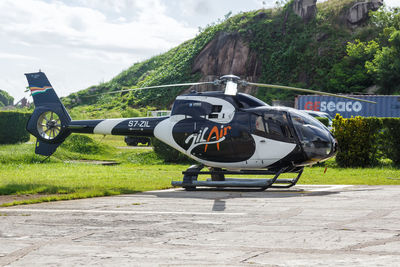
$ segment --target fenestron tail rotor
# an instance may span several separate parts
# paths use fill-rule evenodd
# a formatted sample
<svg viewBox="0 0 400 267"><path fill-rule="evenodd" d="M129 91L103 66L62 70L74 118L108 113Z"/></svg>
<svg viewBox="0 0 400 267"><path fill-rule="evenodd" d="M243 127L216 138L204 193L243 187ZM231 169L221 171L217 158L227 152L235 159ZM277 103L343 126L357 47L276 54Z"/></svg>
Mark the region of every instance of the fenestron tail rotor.
<svg viewBox="0 0 400 267"><path fill-rule="evenodd" d="M39 117L37 121L37 130L40 136L44 139L49 140L53 140L60 134L61 130L61 121L59 117L55 112L51 111L47 111L42 113Z"/></svg>

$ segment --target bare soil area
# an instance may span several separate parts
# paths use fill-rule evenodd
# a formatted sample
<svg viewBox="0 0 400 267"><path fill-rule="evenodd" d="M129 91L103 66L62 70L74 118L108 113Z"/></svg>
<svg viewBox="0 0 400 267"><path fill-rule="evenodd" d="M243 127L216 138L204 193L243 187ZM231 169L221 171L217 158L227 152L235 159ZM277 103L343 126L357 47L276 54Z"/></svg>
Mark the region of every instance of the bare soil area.
<svg viewBox="0 0 400 267"><path fill-rule="evenodd" d="M10 203L16 201L20 201L34 199L40 198L49 195L31 194L28 194L24 195L0 195L0 205L4 204L5 203Z"/></svg>

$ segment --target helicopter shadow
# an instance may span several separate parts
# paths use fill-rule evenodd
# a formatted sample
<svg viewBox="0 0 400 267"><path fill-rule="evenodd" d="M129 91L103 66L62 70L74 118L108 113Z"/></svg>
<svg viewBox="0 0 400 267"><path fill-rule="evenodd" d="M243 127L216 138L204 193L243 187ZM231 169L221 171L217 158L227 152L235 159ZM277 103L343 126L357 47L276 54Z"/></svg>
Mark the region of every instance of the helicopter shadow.
<svg viewBox="0 0 400 267"><path fill-rule="evenodd" d="M322 196L338 194L342 191L330 191L328 187L327 190L311 191L302 188L280 189L272 189L262 190L258 189L222 188L199 188L194 191L186 191L183 189L177 189L161 191L152 191L140 193L144 195L151 195L160 198L170 198L203 199L214 200L212 211L224 211L226 208L226 201L230 199L236 199L243 198L247 199L256 198L268 199L279 198L289 198L309 196Z"/></svg>

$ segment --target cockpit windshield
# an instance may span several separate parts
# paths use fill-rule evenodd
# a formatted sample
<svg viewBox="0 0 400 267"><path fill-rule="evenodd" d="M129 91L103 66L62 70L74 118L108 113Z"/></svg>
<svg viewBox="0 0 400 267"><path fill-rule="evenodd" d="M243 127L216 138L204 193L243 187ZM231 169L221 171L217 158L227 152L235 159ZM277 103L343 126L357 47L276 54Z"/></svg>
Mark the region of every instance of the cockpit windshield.
<svg viewBox="0 0 400 267"><path fill-rule="evenodd" d="M331 152L332 146L332 142L333 138L330 133L326 126L316 119L309 115L300 111L295 110L291 110L290 114L293 124L303 148L307 155L312 158L318 155L327 155Z"/></svg>
<svg viewBox="0 0 400 267"><path fill-rule="evenodd" d="M299 123L308 125L312 125L316 127L322 127L327 129L325 125L321 123L318 119L316 119L310 115L304 112L302 112L294 109L292 110L291 111L291 115L293 123L295 124L296 122Z"/></svg>

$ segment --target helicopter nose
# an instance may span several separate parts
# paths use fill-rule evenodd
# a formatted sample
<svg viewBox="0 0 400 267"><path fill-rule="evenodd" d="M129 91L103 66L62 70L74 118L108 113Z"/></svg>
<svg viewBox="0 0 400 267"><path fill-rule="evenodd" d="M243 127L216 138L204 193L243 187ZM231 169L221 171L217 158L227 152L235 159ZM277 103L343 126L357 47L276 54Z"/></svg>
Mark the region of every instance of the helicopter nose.
<svg viewBox="0 0 400 267"><path fill-rule="evenodd" d="M338 146L336 140L333 136L328 130L316 129L314 127L313 136L309 135L309 138L305 138L302 143L303 148L308 158L308 162L319 162L324 161L336 155Z"/></svg>
<svg viewBox="0 0 400 267"><path fill-rule="evenodd" d="M338 147L338 145L337 141L330 132L324 138L320 136L314 140L312 141L315 150L314 154L312 158L313 161L324 161L336 155Z"/></svg>

